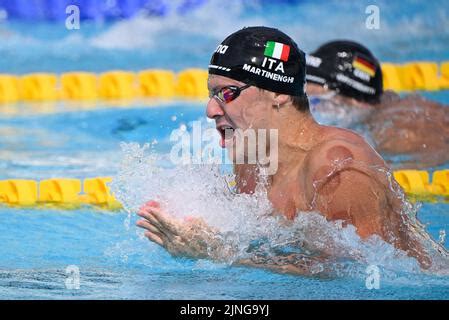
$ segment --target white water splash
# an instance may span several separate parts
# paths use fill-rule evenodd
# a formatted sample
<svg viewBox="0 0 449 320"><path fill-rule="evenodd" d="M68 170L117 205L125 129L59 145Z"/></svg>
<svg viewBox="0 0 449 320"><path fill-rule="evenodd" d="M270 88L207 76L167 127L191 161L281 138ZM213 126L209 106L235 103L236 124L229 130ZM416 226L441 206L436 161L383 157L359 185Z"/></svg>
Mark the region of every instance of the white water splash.
<svg viewBox="0 0 449 320"><path fill-rule="evenodd" d="M206 67L212 52L225 37L244 26L264 25L278 28L290 35L305 52L311 52L326 41L344 38L360 42L366 46L382 61L396 62L428 59L438 61L447 59L447 43L449 39L449 22L447 10L440 9L447 7L445 0L430 2L409 1L397 2L382 0L375 1L380 8L381 26L379 30L368 30L365 25L365 7L373 3L367 0L354 2L329 1L324 4L311 1L304 1L294 5L283 5L254 0L250 1L233 0L225 6L220 0L212 0L187 13L181 14L175 10L169 11L166 17L147 16L140 14L127 20L118 20L112 23L82 22L81 30L74 32L50 24L24 30L21 22L17 25L7 21L0 23L0 53L6 57L0 66L4 71L14 73L27 73L31 71L50 71L57 72L73 70L103 71L117 68L121 69L166 68L177 70L190 67Z"/></svg>
<svg viewBox="0 0 449 320"><path fill-rule="evenodd" d="M148 16L144 13L138 14L134 17L128 20L119 21L108 30L90 39L90 44L97 48L116 49L159 48L164 47L164 43L171 42L166 40L173 35L177 37L196 37L200 38L204 37L216 39L218 43L226 35L231 33L240 28L251 25L263 25L266 20L261 17L242 18L242 13L244 13L244 6L243 2L237 1L233 1L233 5L226 5L226 17L223 17L223 10L217 10L217 7L223 7L222 1L210 1L198 9L185 14L179 14L175 9L177 5L172 5L170 10L167 15L162 17L152 16ZM207 29L207 33L205 33L205 26L212 26Z"/></svg>
<svg viewBox="0 0 449 320"><path fill-rule="evenodd" d="M376 52L378 46L385 52L391 51L384 44L394 44L412 54L416 50L415 42L411 40L438 36L448 38L448 13L437 9L444 6L443 1L425 5L415 2L406 2L396 3L389 1L375 1L381 13L381 28L375 31L365 28L365 7L373 2L367 1L346 3L339 1L329 1L325 5L312 2L299 2L293 5L268 6L260 1L234 1L223 10L223 2L218 0L210 0L205 4L185 14L180 14L176 10L176 0L165 17L146 16L142 13L128 20L115 23L110 29L90 39L90 44L96 47L126 49L149 48L155 44L159 49L165 40L173 35L188 37L212 38L219 41L231 33L245 26L265 25L279 28L294 38L302 49L309 51L326 41L342 37L360 41ZM443 43L431 43L436 51L444 51ZM389 52L395 59L397 53Z"/></svg>
<svg viewBox="0 0 449 320"><path fill-rule="evenodd" d="M234 194L226 182L234 177L222 173L218 165L198 165L166 167L167 155L152 153L149 145L141 146L135 143L122 144L124 156L120 170L111 187L113 192L130 214L134 214L142 204L152 199L160 201L164 209L174 216L180 218L190 216L203 218L209 225L219 229L225 236L226 244L234 249L234 256L222 258L231 263L237 259L247 257L250 250L257 242L258 252L263 251L269 254L285 248L298 250L302 253L311 254L318 252L329 254L364 265L373 264L386 269L401 272L419 273L420 269L416 260L407 256L405 252L396 249L376 236L362 241L351 224L343 228L340 221L330 222L317 212L299 212L294 222L288 222L279 216L272 215L273 210L263 187L259 188L254 195ZM362 274L359 268L358 275Z"/></svg>

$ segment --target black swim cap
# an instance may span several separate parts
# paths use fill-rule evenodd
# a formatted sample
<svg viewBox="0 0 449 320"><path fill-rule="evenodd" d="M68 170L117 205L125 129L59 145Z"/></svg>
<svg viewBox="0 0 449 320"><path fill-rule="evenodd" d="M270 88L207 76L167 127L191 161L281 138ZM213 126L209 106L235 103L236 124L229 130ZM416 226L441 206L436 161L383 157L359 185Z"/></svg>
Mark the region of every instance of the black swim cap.
<svg viewBox="0 0 449 320"><path fill-rule="evenodd" d="M383 91L382 74L380 65L378 61L368 49L362 45L352 41L339 40L326 43L306 58L307 62L307 74L306 78L308 82L316 83L337 91L341 94L355 99L372 103L377 103Z"/></svg>
<svg viewBox="0 0 449 320"><path fill-rule="evenodd" d="M265 27L246 27L230 35L218 46L211 59L209 67L209 74L214 74L223 76L262 88L273 92L295 96L303 96L305 93L304 89L305 85L305 54L289 36L277 29Z"/></svg>

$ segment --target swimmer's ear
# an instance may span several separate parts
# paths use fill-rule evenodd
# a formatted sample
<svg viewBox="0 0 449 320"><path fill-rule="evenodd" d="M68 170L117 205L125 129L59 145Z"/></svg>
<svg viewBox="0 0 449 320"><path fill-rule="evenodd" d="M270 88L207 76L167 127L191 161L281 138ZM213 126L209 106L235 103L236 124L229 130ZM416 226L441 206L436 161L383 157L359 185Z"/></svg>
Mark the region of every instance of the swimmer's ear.
<svg viewBox="0 0 449 320"><path fill-rule="evenodd" d="M274 93L273 101L273 105L277 107L279 106L281 107L287 103L290 102L290 96L285 94Z"/></svg>

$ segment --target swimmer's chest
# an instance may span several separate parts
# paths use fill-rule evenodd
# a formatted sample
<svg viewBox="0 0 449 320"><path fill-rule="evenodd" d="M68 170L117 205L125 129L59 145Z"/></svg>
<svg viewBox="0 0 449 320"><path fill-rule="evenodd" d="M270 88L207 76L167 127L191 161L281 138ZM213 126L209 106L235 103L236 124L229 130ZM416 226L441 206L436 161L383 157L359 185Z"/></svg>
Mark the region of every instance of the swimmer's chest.
<svg viewBox="0 0 449 320"><path fill-rule="evenodd" d="M305 211L309 210L309 206L306 200L305 189L303 185L297 175L293 178L286 178L281 180L277 183L271 186L268 192L268 197L274 208L277 212L284 215L289 219L294 219L298 211Z"/></svg>

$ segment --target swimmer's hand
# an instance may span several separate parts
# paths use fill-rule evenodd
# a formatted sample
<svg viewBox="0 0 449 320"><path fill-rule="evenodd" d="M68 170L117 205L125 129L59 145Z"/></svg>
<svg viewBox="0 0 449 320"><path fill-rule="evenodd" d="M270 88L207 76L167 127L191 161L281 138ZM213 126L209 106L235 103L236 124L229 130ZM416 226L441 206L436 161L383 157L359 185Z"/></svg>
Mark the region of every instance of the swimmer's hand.
<svg viewBox="0 0 449 320"><path fill-rule="evenodd" d="M149 201L139 210L138 215L144 219L138 220L136 225L146 230L144 235L151 241L156 243L164 248L174 256L180 256L198 259L211 259L217 261L226 261L226 257L233 255L233 249L225 245L223 238L219 231L209 226L201 218L190 218L182 220L173 217L162 209L158 203L154 201ZM330 273L327 267L325 266L323 257L309 257L299 254L295 254L284 257L269 257L254 255L247 259L240 259L232 264L237 265L269 269L276 272L293 274L297 275L318 276L329 275Z"/></svg>
<svg viewBox="0 0 449 320"><path fill-rule="evenodd" d="M144 219L138 220L136 225L146 230L144 234L149 240L165 248L168 252L174 256L181 256L200 259L205 258L212 258L214 250L219 246L218 236L218 231L210 227L201 218L189 218L182 220L173 217L162 209L157 201L149 201L139 209L138 215Z"/></svg>

